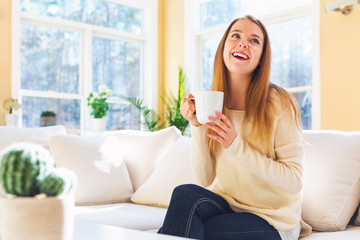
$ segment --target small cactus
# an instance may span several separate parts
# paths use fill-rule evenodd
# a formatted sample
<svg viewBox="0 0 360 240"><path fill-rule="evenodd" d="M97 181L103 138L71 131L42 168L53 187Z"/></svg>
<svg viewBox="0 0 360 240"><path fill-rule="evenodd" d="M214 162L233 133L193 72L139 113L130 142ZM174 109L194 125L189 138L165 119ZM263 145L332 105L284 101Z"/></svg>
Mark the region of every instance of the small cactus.
<svg viewBox="0 0 360 240"><path fill-rule="evenodd" d="M73 186L73 184L76 178L75 177L74 173L64 168L56 168L50 173L49 173L41 183L40 192L43 193L47 194L47 196L57 196L61 194L68 194L71 190Z"/></svg>
<svg viewBox="0 0 360 240"><path fill-rule="evenodd" d="M54 168L54 161L48 150L45 149L39 145L27 143L23 143L19 144L14 144L5 149L2 154L0 168L0 181L3 188L6 193L23 197L31 197L44 192L48 196L57 196L61 194L68 194L72 189L76 180L76 175L68 169L62 168Z"/></svg>
<svg viewBox="0 0 360 240"><path fill-rule="evenodd" d="M5 192L11 194L19 196L34 196L40 193L40 182L46 177L48 169L53 168L54 161L49 152L45 149L35 144L25 143L21 144L14 144L4 150L0 168L0 181Z"/></svg>
<svg viewBox="0 0 360 240"><path fill-rule="evenodd" d="M44 193L48 196L55 196L60 195L63 191L65 187L65 181L59 176L54 172L52 172L42 181L40 189L40 192Z"/></svg>

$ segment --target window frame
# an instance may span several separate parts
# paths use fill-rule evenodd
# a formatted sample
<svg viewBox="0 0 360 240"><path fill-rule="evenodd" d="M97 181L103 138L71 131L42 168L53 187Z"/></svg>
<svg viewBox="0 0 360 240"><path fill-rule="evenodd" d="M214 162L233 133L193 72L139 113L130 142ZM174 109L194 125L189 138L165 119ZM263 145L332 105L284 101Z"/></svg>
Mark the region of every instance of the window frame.
<svg viewBox="0 0 360 240"><path fill-rule="evenodd" d="M21 12L20 7L20 0L12 0L12 32L11 36L12 40L11 53L12 58L11 63L11 92L12 98L19 99L20 103L23 96L63 99L77 99L81 100L80 113L80 130L90 129L90 110L87 104L87 97L93 88L92 83L92 38L93 36L133 43L141 44L140 77L141 85L140 96L148 107L157 111L158 105L158 83L157 78L158 74L157 70L158 58L158 0L106 0L108 1L131 7L139 8L143 10L143 31L140 35L119 30L78 22L46 16L42 16L29 13ZM20 69L21 23L32 24L39 26L51 27L80 34L79 90L77 94L60 93L51 91L42 91L21 89ZM124 103L131 104L126 101L117 97L112 97L107 100L112 103ZM20 126L22 126L22 118L20 116ZM22 110L20 108L19 112L22 117Z"/></svg>
<svg viewBox="0 0 360 240"><path fill-rule="evenodd" d="M313 45L312 84L311 86L305 86L290 88L285 88L292 93L303 92L306 90L312 90L312 129L321 129L321 117L320 94L320 11L320 5L319 1L313 0L311 4L305 4L302 6L259 16L257 17L266 25L273 24L282 22L307 16L312 16L312 31L313 37L312 41ZM208 2L211 0L185 0L185 34L184 38L185 46L185 69L189 79L192 79L190 88L192 92L194 92L202 89L202 85L201 81L202 77L202 60L201 62L202 50L201 44L204 39L216 36L222 36L226 29L229 23L218 25L204 29L200 29L200 4Z"/></svg>

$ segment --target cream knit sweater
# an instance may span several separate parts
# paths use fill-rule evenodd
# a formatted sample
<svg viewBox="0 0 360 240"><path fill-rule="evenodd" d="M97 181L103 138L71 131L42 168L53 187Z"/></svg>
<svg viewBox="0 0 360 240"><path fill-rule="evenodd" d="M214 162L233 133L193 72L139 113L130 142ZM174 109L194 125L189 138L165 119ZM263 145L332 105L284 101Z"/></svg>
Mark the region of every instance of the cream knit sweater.
<svg viewBox="0 0 360 240"><path fill-rule="evenodd" d="M267 148L263 149L259 144L251 146L246 139L248 139L251 129L247 128L242 129L245 112L225 109L224 113L234 126L238 135L229 148L225 150L219 143L216 148L216 164L211 160L208 146L205 126L197 127L191 126L192 142L192 161L195 174L200 184L204 187L210 187L211 190L224 198L236 212L250 212L263 218L280 231L291 230L301 223L301 237L311 233L311 227L301 220L302 191L303 181L303 164L304 152L302 135L296 127L294 117L285 111L279 111L274 122L274 129L272 139L276 156L270 156L270 152Z"/></svg>

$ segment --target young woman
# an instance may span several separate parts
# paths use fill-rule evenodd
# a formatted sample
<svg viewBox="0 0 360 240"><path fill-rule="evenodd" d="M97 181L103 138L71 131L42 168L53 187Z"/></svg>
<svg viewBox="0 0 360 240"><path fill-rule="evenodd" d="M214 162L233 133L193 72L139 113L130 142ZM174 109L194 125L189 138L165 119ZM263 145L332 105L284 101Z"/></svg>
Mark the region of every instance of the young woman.
<svg viewBox="0 0 360 240"><path fill-rule="evenodd" d="M192 145L192 160L195 174L201 186L193 185L182 185L175 188L163 225L159 233L198 239L214 240L231 239L271 240L280 239L294 240L299 238L300 233L305 236L311 232L311 228L301 220L301 213L303 177L303 160L304 154L301 131L299 126L300 112L296 100L283 89L269 82L271 54L269 38L264 25L258 20L250 16L246 16L233 21L226 31L217 49L214 64L214 79L212 90L224 92L224 111L216 113L219 118L209 117L211 124L201 125L197 120L191 94L182 100L181 113L191 123Z"/></svg>

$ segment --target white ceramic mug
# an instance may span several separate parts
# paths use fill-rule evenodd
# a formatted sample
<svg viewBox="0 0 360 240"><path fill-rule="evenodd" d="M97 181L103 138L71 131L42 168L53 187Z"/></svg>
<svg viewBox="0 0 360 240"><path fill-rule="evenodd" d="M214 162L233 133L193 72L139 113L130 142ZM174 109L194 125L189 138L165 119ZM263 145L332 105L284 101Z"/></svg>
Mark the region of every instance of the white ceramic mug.
<svg viewBox="0 0 360 240"><path fill-rule="evenodd" d="M222 112L223 108L223 102L224 94L223 92L215 91L197 91L199 92L195 92L195 101L196 115L198 122L202 124L208 123L212 122L207 118L210 116L217 117L215 111L217 111Z"/></svg>

